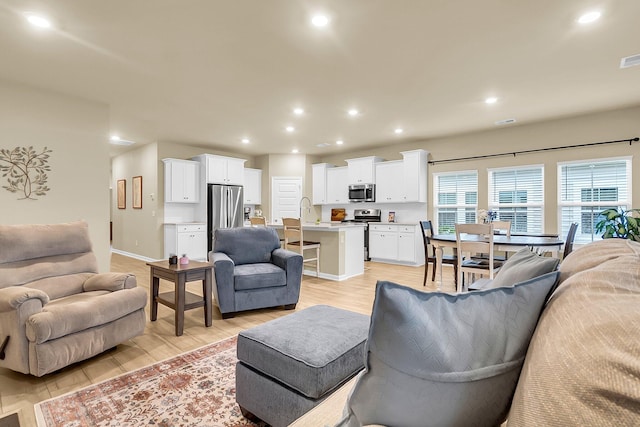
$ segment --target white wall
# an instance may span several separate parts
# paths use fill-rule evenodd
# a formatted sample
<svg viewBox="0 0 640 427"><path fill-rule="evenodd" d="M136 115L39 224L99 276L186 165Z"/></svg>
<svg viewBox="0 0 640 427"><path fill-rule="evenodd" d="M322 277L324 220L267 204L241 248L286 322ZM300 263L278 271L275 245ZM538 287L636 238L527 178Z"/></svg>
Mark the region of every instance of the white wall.
<svg viewBox="0 0 640 427"><path fill-rule="evenodd" d="M82 219L88 222L94 251L98 259L100 271L109 271L110 260L109 237L109 176L110 160L108 152L109 112L106 105L88 101L6 81L0 80L0 149L11 150L16 147L32 147L38 152L46 147L52 151L48 160L51 170L48 174L47 186L51 189L42 196L35 196L36 200L20 200L21 194L7 192L3 187L7 185L6 177L0 176L0 222L4 224L53 223L69 222Z"/></svg>

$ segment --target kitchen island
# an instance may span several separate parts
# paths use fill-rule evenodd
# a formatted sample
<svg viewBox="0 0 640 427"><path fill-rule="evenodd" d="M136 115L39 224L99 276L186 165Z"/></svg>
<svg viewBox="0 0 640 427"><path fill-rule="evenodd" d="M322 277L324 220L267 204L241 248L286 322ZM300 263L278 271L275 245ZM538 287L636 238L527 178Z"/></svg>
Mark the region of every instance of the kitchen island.
<svg viewBox="0 0 640 427"><path fill-rule="evenodd" d="M357 223L334 223L323 222L319 223L302 223L304 240L320 242L320 277L329 280L341 281L364 273L364 231L367 224ZM305 265L304 274L315 276L315 268L306 268L312 265ZM282 224L268 224L277 230L282 239Z"/></svg>

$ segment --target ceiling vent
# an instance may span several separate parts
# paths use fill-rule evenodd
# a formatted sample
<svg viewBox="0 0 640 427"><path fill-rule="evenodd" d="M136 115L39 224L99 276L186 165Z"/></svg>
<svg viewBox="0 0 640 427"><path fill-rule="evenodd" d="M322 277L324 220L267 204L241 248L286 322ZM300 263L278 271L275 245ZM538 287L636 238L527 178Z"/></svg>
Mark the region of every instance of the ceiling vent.
<svg viewBox="0 0 640 427"><path fill-rule="evenodd" d="M625 57L621 59L620 68L628 68L633 66L640 65L640 54L636 54L628 57Z"/></svg>
<svg viewBox="0 0 640 427"><path fill-rule="evenodd" d="M498 121L495 122L495 125L504 125L514 123L516 122L516 119L512 118L508 119L506 119Z"/></svg>

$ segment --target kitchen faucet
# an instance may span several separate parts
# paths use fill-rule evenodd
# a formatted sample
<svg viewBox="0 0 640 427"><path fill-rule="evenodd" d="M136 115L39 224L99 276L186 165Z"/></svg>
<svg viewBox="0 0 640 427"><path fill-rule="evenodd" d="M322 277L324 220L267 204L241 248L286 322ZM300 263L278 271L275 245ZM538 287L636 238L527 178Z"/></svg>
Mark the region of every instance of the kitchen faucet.
<svg viewBox="0 0 640 427"><path fill-rule="evenodd" d="M306 208L307 212L310 212L311 210L311 204L312 206L311 200L307 197L305 196L301 198L299 206L300 214L300 219L301 223L304 222L303 219L303 213L302 215L303 209L303 203L305 199L307 200L308 204L308 205Z"/></svg>

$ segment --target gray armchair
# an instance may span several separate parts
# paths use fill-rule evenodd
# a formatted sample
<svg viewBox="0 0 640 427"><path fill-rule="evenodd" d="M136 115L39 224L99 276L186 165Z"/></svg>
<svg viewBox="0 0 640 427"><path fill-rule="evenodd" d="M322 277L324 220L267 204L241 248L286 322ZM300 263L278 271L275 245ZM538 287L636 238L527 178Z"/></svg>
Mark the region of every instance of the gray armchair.
<svg viewBox="0 0 640 427"><path fill-rule="evenodd" d="M282 306L286 309L294 309L298 301L302 276L302 256L294 252L282 249L277 233L273 228L259 227L243 227L245 228L217 229L214 235L214 248L209 254L209 259L213 264L214 282L213 291L215 302L219 308L223 318L233 317L235 312L263 308Z"/></svg>
<svg viewBox="0 0 640 427"><path fill-rule="evenodd" d="M66 224L44 225L0 225L0 366L20 372L40 376L98 354L142 333L145 327L146 290L136 286L136 278L133 274L98 273L96 259L91 247L87 222L75 222Z"/></svg>

